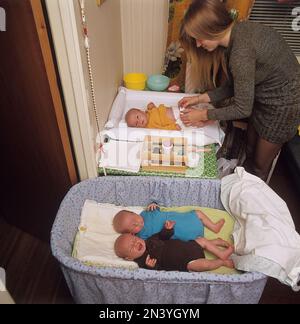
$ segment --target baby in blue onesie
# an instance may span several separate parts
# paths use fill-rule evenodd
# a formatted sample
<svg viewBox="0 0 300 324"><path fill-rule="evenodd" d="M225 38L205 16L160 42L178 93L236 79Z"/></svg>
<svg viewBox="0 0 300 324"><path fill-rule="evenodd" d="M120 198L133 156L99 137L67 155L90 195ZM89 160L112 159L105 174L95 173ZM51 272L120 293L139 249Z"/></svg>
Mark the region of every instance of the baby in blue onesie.
<svg viewBox="0 0 300 324"><path fill-rule="evenodd" d="M139 237L144 240L161 231L164 227L166 221L171 221L174 225L174 235L170 238L186 241L194 240L199 237L204 237L204 226L206 227L215 233L219 233L225 222L224 218L217 223L213 223L203 212L196 210L184 213L172 212L162 212L157 204L153 203L147 207L147 210L142 212L140 215L129 211L123 210L116 214L113 221L113 225L116 231L121 234L128 233L136 234Z"/></svg>

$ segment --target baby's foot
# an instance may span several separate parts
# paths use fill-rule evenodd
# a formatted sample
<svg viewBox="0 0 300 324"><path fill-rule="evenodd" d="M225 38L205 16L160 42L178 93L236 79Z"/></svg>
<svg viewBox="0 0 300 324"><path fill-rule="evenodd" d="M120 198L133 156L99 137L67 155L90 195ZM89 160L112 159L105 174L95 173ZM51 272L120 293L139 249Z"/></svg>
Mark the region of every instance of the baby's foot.
<svg viewBox="0 0 300 324"><path fill-rule="evenodd" d="M229 259L229 258L234 252L234 248L235 247L231 246L229 247L225 250L223 252L221 256L221 259L225 261L225 260Z"/></svg>
<svg viewBox="0 0 300 324"><path fill-rule="evenodd" d="M223 227L225 223L225 219L222 219L214 225L214 232L217 234L220 232Z"/></svg>
<svg viewBox="0 0 300 324"><path fill-rule="evenodd" d="M228 248L232 246L233 245L228 242L220 238L219 238L215 240L215 242L218 246Z"/></svg>
<svg viewBox="0 0 300 324"><path fill-rule="evenodd" d="M224 266L228 268L234 269L235 267L233 261L230 259L226 260L224 260Z"/></svg>

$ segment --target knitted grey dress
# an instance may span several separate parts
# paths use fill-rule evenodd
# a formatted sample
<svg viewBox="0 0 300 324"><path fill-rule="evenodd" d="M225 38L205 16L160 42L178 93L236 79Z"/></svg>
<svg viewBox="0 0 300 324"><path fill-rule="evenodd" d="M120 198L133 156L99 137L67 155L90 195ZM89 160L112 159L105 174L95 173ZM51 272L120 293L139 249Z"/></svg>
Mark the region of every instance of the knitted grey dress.
<svg viewBox="0 0 300 324"><path fill-rule="evenodd" d="M230 80L227 85L208 92L212 103L234 96L233 104L224 108L209 110L208 115L209 120L236 120L250 117L251 122L261 138L273 143L281 144L286 142L294 136L300 123L300 65L284 39L272 28L252 22L242 22L236 24L233 28L227 54Z"/></svg>

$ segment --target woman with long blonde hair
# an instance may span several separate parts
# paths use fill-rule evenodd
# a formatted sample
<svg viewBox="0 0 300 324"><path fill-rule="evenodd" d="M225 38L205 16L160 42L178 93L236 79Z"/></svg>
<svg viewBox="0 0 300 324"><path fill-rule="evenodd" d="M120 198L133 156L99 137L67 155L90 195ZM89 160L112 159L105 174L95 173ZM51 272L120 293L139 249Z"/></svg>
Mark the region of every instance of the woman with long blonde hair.
<svg viewBox="0 0 300 324"><path fill-rule="evenodd" d="M251 22L234 23L224 4L219 0L194 0L187 12L182 24L181 38L192 65L193 76L203 93L195 97L185 97L179 102L179 106L185 109L180 119L188 126L203 126L207 121L216 120L236 120L249 118L247 148L247 158L244 166L246 170L266 180L273 161L279 152L283 144L290 140L295 134L300 123L300 66L296 58L282 37L272 28ZM191 107L200 103L214 103L230 97L234 98L233 103L227 107L209 110L205 109L201 110ZM220 88L218 81L220 74L226 80Z"/></svg>

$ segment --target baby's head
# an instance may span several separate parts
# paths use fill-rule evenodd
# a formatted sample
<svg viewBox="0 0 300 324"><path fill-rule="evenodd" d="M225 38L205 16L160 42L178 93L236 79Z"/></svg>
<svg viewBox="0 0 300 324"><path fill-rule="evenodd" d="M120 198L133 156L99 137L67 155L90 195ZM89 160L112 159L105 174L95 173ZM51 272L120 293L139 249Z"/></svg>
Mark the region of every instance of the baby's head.
<svg viewBox="0 0 300 324"><path fill-rule="evenodd" d="M114 247L116 255L121 258L132 261L142 256L146 250L146 246L145 241L131 234L121 234L123 235L119 236L115 242Z"/></svg>
<svg viewBox="0 0 300 324"><path fill-rule="evenodd" d="M125 120L127 124L129 127L146 128L147 124L148 124L148 120L146 112L143 111L136 108L133 108L128 111L125 117Z"/></svg>
<svg viewBox="0 0 300 324"><path fill-rule="evenodd" d="M122 234L125 233L130 233L135 234L141 231L144 226L144 222L143 217L135 213L126 210L122 210L116 214L113 220L113 226L116 231L117 232Z"/></svg>

